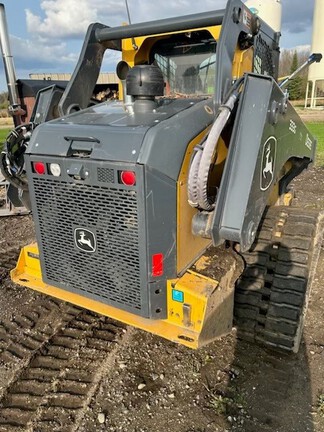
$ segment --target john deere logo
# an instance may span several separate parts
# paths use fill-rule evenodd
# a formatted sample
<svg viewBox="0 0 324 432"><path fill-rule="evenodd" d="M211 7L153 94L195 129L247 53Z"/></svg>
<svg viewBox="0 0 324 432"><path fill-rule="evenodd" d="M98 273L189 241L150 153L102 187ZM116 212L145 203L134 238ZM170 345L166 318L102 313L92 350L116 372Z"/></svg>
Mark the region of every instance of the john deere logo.
<svg viewBox="0 0 324 432"><path fill-rule="evenodd" d="M262 191L266 191L270 186L274 178L275 164L276 152L277 142L276 138L272 136L265 142L263 149L261 168L260 179L260 187Z"/></svg>
<svg viewBox="0 0 324 432"><path fill-rule="evenodd" d="M81 250L85 252L92 253L96 251L96 239L95 234L91 231L87 229L83 228L76 228L74 231L74 235L75 245Z"/></svg>

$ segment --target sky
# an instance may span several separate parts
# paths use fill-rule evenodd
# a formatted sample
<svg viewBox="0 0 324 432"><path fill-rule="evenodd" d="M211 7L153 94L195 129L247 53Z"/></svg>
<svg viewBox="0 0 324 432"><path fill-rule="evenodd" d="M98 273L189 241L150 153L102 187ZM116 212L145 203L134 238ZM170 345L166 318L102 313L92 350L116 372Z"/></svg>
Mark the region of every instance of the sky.
<svg viewBox="0 0 324 432"><path fill-rule="evenodd" d="M15 64L17 78L28 78L29 73L65 73L72 72L76 64L88 25L93 22L100 22L111 27L120 25L127 21L126 9L124 0L1 0L5 5L12 52ZM129 9L133 23L219 9L224 9L227 0L164 0L160 1L144 0L128 0ZM281 47L287 49L311 44L311 33L314 4L314 0L282 0L283 8L283 13ZM106 52L102 72L108 72L115 71L115 66L118 60L118 54ZM6 83L2 62L0 62L0 92L6 90Z"/></svg>

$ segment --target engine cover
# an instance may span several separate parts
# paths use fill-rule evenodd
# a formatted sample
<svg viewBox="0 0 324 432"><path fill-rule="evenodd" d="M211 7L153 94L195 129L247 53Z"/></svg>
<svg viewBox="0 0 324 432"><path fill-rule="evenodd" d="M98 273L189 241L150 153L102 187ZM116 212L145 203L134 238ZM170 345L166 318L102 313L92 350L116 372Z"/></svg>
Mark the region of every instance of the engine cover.
<svg viewBox="0 0 324 432"><path fill-rule="evenodd" d="M43 280L47 284L58 287L147 318L164 319L167 314L167 280L177 278L177 182L181 165L189 142L213 119L204 108L207 102L185 101L166 101L154 112L133 117L125 113L121 104L103 104L68 117L40 125L36 129L26 153L25 160L40 256ZM129 172L136 179L134 184L123 184L122 172ZM38 162L44 165L44 173L38 173L34 166Z"/></svg>

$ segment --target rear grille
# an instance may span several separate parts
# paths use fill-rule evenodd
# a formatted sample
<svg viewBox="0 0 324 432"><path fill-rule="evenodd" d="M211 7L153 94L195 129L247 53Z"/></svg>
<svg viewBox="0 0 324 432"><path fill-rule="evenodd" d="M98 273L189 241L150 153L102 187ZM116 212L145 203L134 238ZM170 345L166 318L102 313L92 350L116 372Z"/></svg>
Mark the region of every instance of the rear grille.
<svg viewBox="0 0 324 432"><path fill-rule="evenodd" d="M108 304L114 304L127 310L139 312L142 306L139 252L138 201L137 190L130 190L71 183L42 178L33 178L36 205L43 256L43 267L48 282L61 286L72 291L87 295ZM76 228L88 229L95 233L97 244L97 249L95 253L87 253L77 248L74 241L74 232Z"/></svg>

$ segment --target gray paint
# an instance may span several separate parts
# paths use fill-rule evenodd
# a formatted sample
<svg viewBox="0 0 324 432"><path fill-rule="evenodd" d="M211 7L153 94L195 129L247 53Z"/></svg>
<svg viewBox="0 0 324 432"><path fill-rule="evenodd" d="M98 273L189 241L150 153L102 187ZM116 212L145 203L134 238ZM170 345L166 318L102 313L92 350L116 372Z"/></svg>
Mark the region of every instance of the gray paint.
<svg viewBox="0 0 324 432"><path fill-rule="evenodd" d="M249 74L247 77L243 95L241 99L233 131L226 163L213 218L212 236L214 244L218 244L226 239L240 243L242 250L248 249L252 244L259 224L271 192L271 187L263 192L260 187L260 174L264 144L270 136L274 136L277 140L277 147L275 168L273 184L278 180L281 168L289 160L293 158L306 158L310 161L314 154L315 141L290 104L286 113L277 112L275 116L271 113L274 102L279 109L284 104L285 96L272 78ZM292 121L296 126L296 133L290 131ZM307 135L311 143L311 149L306 146Z"/></svg>
<svg viewBox="0 0 324 432"><path fill-rule="evenodd" d="M237 46L238 42L243 42L242 36L250 35L247 39L247 46L251 46L256 35L260 33L269 46L271 52L275 52L279 50L278 43L278 34L273 31L264 21L252 14L250 10L239 0L230 0L227 4L226 11L217 48L216 63L216 72L215 95L214 99L216 110L224 101L232 82L232 75L233 59ZM275 69L277 72L279 59L278 55L274 56ZM252 28L259 22L259 30ZM245 19L247 15L251 17L249 23ZM239 18L235 19L238 14Z"/></svg>
<svg viewBox="0 0 324 432"><path fill-rule="evenodd" d="M205 106L212 106L211 99L202 100L185 100L162 100L162 105L153 112L144 114L139 113L132 115L125 112L121 103L103 103L66 117L39 125L35 130L27 149L26 154L33 154L66 156L70 153L71 141L66 138L75 137L74 143L79 142L95 141L92 146L91 159L132 162L136 162L147 165L162 172L174 180L178 178L181 163L188 144L197 134L211 123L214 117L206 112Z"/></svg>
<svg viewBox="0 0 324 432"><path fill-rule="evenodd" d="M72 292L78 293L146 317L155 318L166 318L166 279L176 278L177 199L177 179L189 143L212 121L213 117L206 108L212 106L212 99L202 101L192 100L166 100L155 112L133 116L126 114L119 103L102 104L64 118L45 123L36 128L26 154L26 160L32 205L37 229L37 239L39 243L44 281ZM106 267L102 269L102 256L98 256L99 267L98 272L98 292L85 292L84 288L78 288L78 281L66 283L48 277L48 267L53 272L53 263L58 261L58 273L65 264L64 260L60 263L59 251L55 250L52 255L48 243L53 229L60 236L57 226L57 212L60 211L62 221L70 220L72 210L75 206L75 218L82 227L87 229L87 217L91 220L89 229L101 233L101 219L106 217L98 206L98 223L93 219L84 203L84 197L68 210L69 204L58 203L65 200L62 194L57 191L61 182L70 186L64 186L66 193L70 194L74 184L89 187L89 205L91 205L93 187L101 186L102 201L106 202L111 189L128 190L125 186L116 184L118 176L117 170L130 169L137 172L138 183L135 188L138 192L139 251L134 259L139 259L140 265L141 282L139 288L142 301L140 310L126 304L120 304L106 298L99 299L106 292L101 280L115 260L114 256L112 263L107 260ZM62 176L58 179L48 174L39 176L31 172L31 161L56 162L62 166ZM44 182L44 187L51 196L50 200L54 207L49 206L48 211L56 213L56 226L51 228L51 217L47 218L48 229L41 231L40 224L43 203L46 198L39 191L39 182ZM160 277L152 276L152 256L156 253L162 253L164 257L164 274ZM72 242L71 234L73 227L66 228L63 223L65 241ZM99 182L94 173L99 169L104 182ZM86 157L79 157L72 153L79 149ZM80 270L80 279L88 273L85 265L84 273ZM71 177L73 173L79 176L83 180L76 180ZM52 183L54 188L45 188L48 182ZM102 174L104 169L109 169L106 174ZM109 215L109 205L105 204ZM38 186L36 195L35 182ZM59 210L55 210L56 203Z"/></svg>
<svg viewBox="0 0 324 432"><path fill-rule="evenodd" d="M163 253L164 257L164 272L163 279L175 278L177 275L175 271L176 265L176 251L177 247L176 243L177 227L177 203L176 199L177 193L177 187L176 183L158 171L146 167L145 172L146 213L146 228L149 241L147 244L148 258L157 253ZM149 279L151 283L156 280L149 271Z"/></svg>
<svg viewBox="0 0 324 432"><path fill-rule="evenodd" d="M179 112L168 120L160 123L148 131L144 139L138 161L139 163L144 164L163 173L175 181L178 179L183 160L189 143L201 132L209 126L214 119L214 113L207 108L212 108L212 99L206 99L195 103L191 101L192 105L188 110Z"/></svg>
<svg viewBox="0 0 324 432"><path fill-rule="evenodd" d="M151 306L152 313L157 318L161 318L161 315L167 310L167 306L166 302L167 298L167 280L172 279L177 277L176 268L176 256L177 246L176 242L177 234L177 187L176 182L170 179L161 173L146 166L145 169L145 199L146 203L145 210L145 218L147 237L148 240L146 246L147 249L149 290L149 302ZM162 253L164 270L162 276L156 278L152 274L152 255ZM161 312L153 313L157 310L161 310Z"/></svg>

